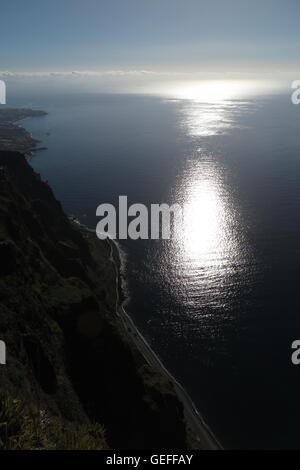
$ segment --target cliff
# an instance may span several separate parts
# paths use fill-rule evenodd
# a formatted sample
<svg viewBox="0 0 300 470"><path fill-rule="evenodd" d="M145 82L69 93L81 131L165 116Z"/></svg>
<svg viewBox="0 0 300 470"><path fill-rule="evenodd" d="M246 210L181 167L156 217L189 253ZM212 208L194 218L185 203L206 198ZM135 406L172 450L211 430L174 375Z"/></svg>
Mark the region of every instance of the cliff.
<svg viewBox="0 0 300 470"><path fill-rule="evenodd" d="M30 133L18 124L18 121L28 118L45 116L47 113L41 110L36 110L17 108L0 108L0 151L17 151L28 155L32 155L32 152L36 150L37 145L39 141L33 138Z"/></svg>
<svg viewBox="0 0 300 470"><path fill-rule="evenodd" d="M22 154L11 152L0 152L0 339L5 341L7 349L7 365L0 365L0 448L92 449L187 448L187 437L182 405L175 393L172 383L149 367L128 336L117 314L118 301L118 277L116 273L117 258L108 242L98 240L69 221L49 187L32 169Z"/></svg>

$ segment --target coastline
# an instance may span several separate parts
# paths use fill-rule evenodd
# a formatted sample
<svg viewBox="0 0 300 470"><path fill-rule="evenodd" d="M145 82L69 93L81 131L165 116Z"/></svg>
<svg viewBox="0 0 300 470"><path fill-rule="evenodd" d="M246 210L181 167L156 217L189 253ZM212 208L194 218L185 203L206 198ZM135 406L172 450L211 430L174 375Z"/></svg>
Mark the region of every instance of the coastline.
<svg viewBox="0 0 300 470"><path fill-rule="evenodd" d="M125 309L125 303L127 299L121 275L121 269L123 258L120 252L120 246L113 240L107 237L107 242L111 249L110 256L110 260L113 264L115 270L117 294L117 302L115 310L120 325L129 343L133 344L142 356L147 364L172 383L176 395L183 406L184 415L187 429L191 431L193 438L196 442L196 448L207 450L219 450L223 449L221 444L206 423L195 405L184 388L167 369L153 350L132 319ZM70 216L69 218L76 227L85 232L95 235L95 230L88 228L74 217ZM33 116L25 116L15 120L13 124L14 128L20 132L25 131L26 136L29 135L35 145L39 142L35 139L22 127L15 123ZM37 151L37 148L30 148L31 152L24 153L28 159L32 155L31 151ZM45 112L41 111L38 115L45 115ZM33 110L28 110L29 114Z"/></svg>
<svg viewBox="0 0 300 470"><path fill-rule="evenodd" d="M185 421L187 425L191 430L196 438L197 444L201 450L223 450L223 447L205 421L185 389L167 369L139 330L130 316L126 311L124 306L126 299L122 286L122 279L120 275L121 256L120 252L120 248L114 240L107 238L107 241L111 247L110 258L114 266L116 275L117 296L118 302L116 306L116 314L120 321L124 332L129 341L134 344L148 365L162 375L173 384L174 390L179 400L183 405ZM85 226L75 218L71 218L72 222L83 231L95 235L96 231Z"/></svg>
<svg viewBox="0 0 300 470"><path fill-rule="evenodd" d="M166 368L137 327L129 315L121 304L118 310L118 314L121 319L130 338L143 356L147 363L172 382L176 394L183 405L185 418L186 422L195 434L200 448L204 450L223 450L222 446L204 420L186 391L183 387Z"/></svg>
<svg viewBox="0 0 300 470"><path fill-rule="evenodd" d="M24 154L28 160L30 159L36 151L45 149L45 147L38 147L40 141L34 138L30 132L28 132L21 122L29 118L46 116L48 114L44 111L21 108L4 108L0 110L0 151L18 151Z"/></svg>

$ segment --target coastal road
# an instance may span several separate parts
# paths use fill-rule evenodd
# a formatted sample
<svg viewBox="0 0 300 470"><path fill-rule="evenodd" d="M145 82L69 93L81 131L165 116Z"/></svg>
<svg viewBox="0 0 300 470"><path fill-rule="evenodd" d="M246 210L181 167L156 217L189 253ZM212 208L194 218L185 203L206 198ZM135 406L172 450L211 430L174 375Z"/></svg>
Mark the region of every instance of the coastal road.
<svg viewBox="0 0 300 470"><path fill-rule="evenodd" d="M138 329L131 318L124 309L123 305L116 306L116 311L123 324L126 334L130 335L132 340L145 359L147 363L170 380L174 384L175 391L184 408L184 412L186 421L194 432L197 437L199 443L199 447L204 450L222 450L223 448L217 439L204 421L196 407L187 393L177 380L176 380L164 366L159 358L152 349L144 337ZM119 283L119 270L115 261L114 248L120 257L119 247L112 239L107 239L110 246L110 259L114 266L116 275L116 280L117 300L119 297L120 288ZM82 230L95 234L95 231L79 224Z"/></svg>
<svg viewBox="0 0 300 470"><path fill-rule="evenodd" d="M183 403L185 416L187 422L193 430L199 439L199 444L203 450L219 450L223 449L221 445L211 431L204 421L193 402L184 389L176 380L164 366L138 329L131 318L121 305L118 310L118 315L121 319L123 321L124 327L149 365L150 365L171 380L174 385L177 395L182 403Z"/></svg>

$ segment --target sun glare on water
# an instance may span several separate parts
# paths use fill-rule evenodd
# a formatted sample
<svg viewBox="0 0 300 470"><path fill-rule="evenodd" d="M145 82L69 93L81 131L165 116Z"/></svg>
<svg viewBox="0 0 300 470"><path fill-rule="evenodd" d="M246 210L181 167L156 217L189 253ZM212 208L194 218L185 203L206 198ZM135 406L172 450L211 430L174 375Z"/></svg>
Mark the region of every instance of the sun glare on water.
<svg viewBox="0 0 300 470"><path fill-rule="evenodd" d="M205 292L206 301L215 302L215 292L219 287L231 282L230 278L237 266L243 266L244 262L243 253L248 251L239 228L242 223L240 219L239 206L225 177L228 171L220 153L211 150L210 139L229 134L240 125L238 116L253 105L247 101L255 87L251 83L231 81L211 81L186 85L176 89L176 99L183 101L178 105L182 133L189 137L193 149L186 158L183 172L174 191L176 200L180 202L184 208L184 219L173 254L175 266L180 266L180 273L178 277L179 289L189 280L189 285L193 285L194 292ZM191 305L193 294L188 298Z"/></svg>
<svg viewBox="0 0 300 470"><path fill-rule="evenodd" d="M177 86L173 91L176 98L181 99L187 99L202 102L220 102L229 100L246 98L258 91L258 86L256 82L252 81L241 81L219 80L214 81L207 81L188 83Z"/></svg>

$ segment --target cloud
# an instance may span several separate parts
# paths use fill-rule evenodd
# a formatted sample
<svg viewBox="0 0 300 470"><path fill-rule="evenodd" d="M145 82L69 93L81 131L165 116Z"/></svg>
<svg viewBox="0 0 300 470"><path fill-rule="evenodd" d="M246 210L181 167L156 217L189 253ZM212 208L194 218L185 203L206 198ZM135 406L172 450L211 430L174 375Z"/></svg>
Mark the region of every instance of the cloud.
<svg viewBox="0 0 300 470"><path fill-rule="evenodd" d="M177 80L178 77L183 78L182 74L174 72L156 71L145 69L137 69L132 69L81 70L61 71L20 71L0 70L0 78L9 84L11 92L15 92L19 89L24 89L29 87L31 93L38 90L47 89L47 92L60 90L65 93L74 91L103 92L112 93L116 92L127 93L144 91L144 87L154 83Z"/></svg>
<svg viewBox="0 0 300 470"><path fill-rule="evenodd" d="M90 78L114 77L129 77L164 76L168 75L169 77L170 72L160 72L149 70L140 70L109 70L95 71L87 70L59 71L0 71L0 77L5 78L47 78L56 77L61 78L65 77L67 78L74 77L85 78L92 77ZM178 75L177 73L170 74L172 75Z"/></svg>

